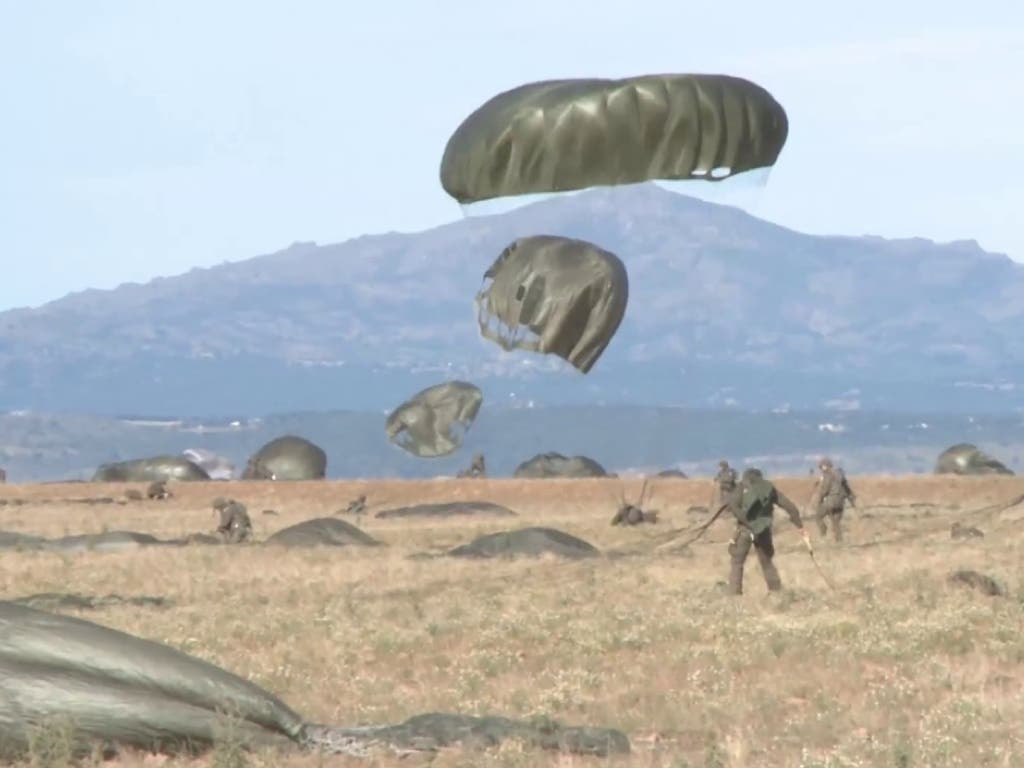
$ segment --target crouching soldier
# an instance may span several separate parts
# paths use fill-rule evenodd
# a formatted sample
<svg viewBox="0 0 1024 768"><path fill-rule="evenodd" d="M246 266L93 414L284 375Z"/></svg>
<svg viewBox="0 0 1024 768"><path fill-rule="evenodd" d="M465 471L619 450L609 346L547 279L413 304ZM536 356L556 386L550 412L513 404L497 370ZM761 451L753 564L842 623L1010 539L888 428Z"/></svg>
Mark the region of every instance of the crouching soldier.
<svg viewBox="0 0 1024 768"><path fill-rule="evenodd" d="M792 522L801 532L806 542L810 540L803 526L800 513L795 504L762 475L760 470L751 468L744 471L741 482L737 486L729 500L729 507L737 520L737 528L729 547L731 562L729 593L735 595L742 594L744 565L751 548L755 551L769 591L776 591L782 588L781 579L773 562L774 552L772 532L774 506L778 505L786 511Z"/></svg>
<svg viewBox="0 0 1024 768"><path fill-rule="evenodd" d="M252 525L246 506L234 500L218 497L213 504L214 510L219 513L220 521L216 531L227 544L243 543L252 539Z"/></svg>

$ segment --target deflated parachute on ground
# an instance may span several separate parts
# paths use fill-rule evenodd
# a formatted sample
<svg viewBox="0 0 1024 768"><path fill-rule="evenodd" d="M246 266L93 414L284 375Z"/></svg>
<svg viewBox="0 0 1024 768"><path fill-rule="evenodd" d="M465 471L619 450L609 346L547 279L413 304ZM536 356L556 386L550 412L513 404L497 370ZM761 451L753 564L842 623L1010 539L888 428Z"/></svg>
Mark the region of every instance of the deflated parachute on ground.
<svg viewBox="0 0 1024 768"><path fill-rule="evenodd" d="M397 407L387 418L385 427L389 440L413 455L424 458L444 456L453 452L461 445L462 433L470 427L478 414L483 399L481 390L469 382L454 380L424 389Z"/></svg>
<svg viewBox="0 0 1024 768"><path fill-rule="evenodd" d="M79 619L40 611L0 600L0 733L2 750L20 754L27 748L30 730L54 716L72 717L80 751L88 750L88 741L108 741L149 749L158 747L184 749L190 744L207 746L214 741L218 710L234 714L240 721L240 737L249 744L276 744L300 739L304 720L281 701L254 684L213 665L165 646Z"/></svg>
<svg viewBox="0 0 1024 768"><path fill-rule="evenodd" d="M519 349L557 355L585 374L592 368L616 332L624 315L628 299L628 276L624 265L618 257L589 242L550 235L538 235L517 239L507 247L485 273L483 281L492 280L475 296L481 334L506 350ZM532 336L519 336L525 328Z"/></svg>
<svg viewBox="0 0 1024 768"><path fill-rule="evenodd" d="M103 464L95 471L92 482L149 482L175 480L184 481L191 480L202 481L210 479L209 474L201 467L183 456L164 455L154 457Z"/></svg>
<svg viewBox="0 0 1024 768"><path fill-rule="evenodd" d="M188 448L181 453L185 458L199 466L214 480L231 480L235 469L234 464L228 459L201 448Z"/></svg>
<svg viewBox="0 0 1024 768"><path fill-rule="evenodd" d="M973 444L962 443L951 446L941 453L937 460L935 470L935 474L980 475L998 474L1005 475L1015 474L1001 462L983 451Z"/></svg>
<svg viewBox="0 0 1024 768"><path fill-rule="evenodd" d="M789 134L786 112L766 89L742 78L710 74L664 74L615 79L568 79L529 83L495 96L469 115L450 137L443 155L440 172L442 186L458 203L467 204L499 197L564 191L653 180L721 179L753 169L773 166Z"/></svg>
<svg viewBox="0 0 1024 768"><path fill-rule="evenodd" d="M244 747L297 747L331 753L365 756L379 743L429 751L458 742L493 744L517 735L541 747L588 754L628 753L631 747L625 734L612 729L562 726L551 721L541 728L503 718L477 718L441 713L424 714L397 725L340 727L309 723L276 696L237 675L172 648L84 620L38 610L0 600L0 760L9 761L25 757L34 730L63 717L71 722L75 754L88 755L94 743L166 752L200 752L212 745L225 715L234 719L234 734Z"/></svg>

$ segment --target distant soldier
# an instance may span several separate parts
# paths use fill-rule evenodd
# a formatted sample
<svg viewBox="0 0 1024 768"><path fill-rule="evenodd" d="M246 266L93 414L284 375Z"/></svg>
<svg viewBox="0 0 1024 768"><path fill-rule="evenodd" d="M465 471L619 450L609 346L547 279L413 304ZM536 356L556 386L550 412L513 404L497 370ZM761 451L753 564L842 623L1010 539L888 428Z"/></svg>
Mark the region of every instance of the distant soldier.
<svg viewBox="0 0 1024 768"><path fill-rule="evenodd" d="M778 591L782 586L780 577L773 563L774 549L772 537L773 513L776 504L784 509L792 522L801 532L806 542L808 538L797 506L763 476L760 470L751 468L744 472L741 483L737 485L728 500L729 506L737 521L737 527L729 546L731 561L729 592L734 595L742 594L744 564L751 548L755 549L769 591Z"/></svg>
<svg viewBox="0 0 1024 768"><path fill-rule="evenodd" d="M345 511L348 514L361 515L367 510L367 497L363 494L351 501L349 503Z"/></svg>
<svg viewBox="0 0 1024 768"><path fill-rule="evenodd" d="M719 470L714 479L714 483L711 501L709 505L710 510L716 509L726 502L730 498L737 486L737 475L735 470L731 468L728 462L724 459L719 462Z"/></svg>
<svg viewBox="0 0 1024 768"><path fill-rule="evenodd" d="M147 498L151 500L164 500L168 498L172 495L167 488L166 481L160 480L162 481L154 481L148 486L146 494Z"/></svg>
<svg viewBox="0 0 1024 768"><path fill-rule="evenodd" d="M0 468L0 483L6 483L7 478L6 473L6 471L2 468Z"/></svg>
<svg viewBox="0 0 1024 768"><path fill-rule="evenodd" d="M470 466L468 470L463 470L458 473L458 477L463 478L469 477L472 478L486 478L485 459L483 453L476 453L473 458Z"/></svg>
<svg viewBox="0 0 1024 768"><path fill-rule="evenodd" d="M246 506L234 500L218 497L213 504L213 509L219 513L220 520L217 530L227 544L241 543L250 539L252 534L252 525Z"/></svg>
<svg viewBox="0 0 1024 768"><path fill-rule="evenodd" d="M826 536L828 531L826 519L831 520L834 537L837 543L842 543L842 529L841 524L845 503L848 499L856 507L856 499L841 468L835 467L830 459L826 457L821 459L818 466L820 473L815 482L812 494L812 505L816 510L816 520L822 537Z"/></svg>

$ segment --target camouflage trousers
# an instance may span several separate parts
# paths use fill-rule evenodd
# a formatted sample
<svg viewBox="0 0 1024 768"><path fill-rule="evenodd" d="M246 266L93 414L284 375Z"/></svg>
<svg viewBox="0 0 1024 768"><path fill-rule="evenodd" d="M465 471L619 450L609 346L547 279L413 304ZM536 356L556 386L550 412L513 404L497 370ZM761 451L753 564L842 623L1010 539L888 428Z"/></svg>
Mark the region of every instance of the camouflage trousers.
<svg viewBox="0 0 1024 768"><path fill-rule="evenodd" d="M841 543L843 538L842 529L842 523L843 507L828 506L822 505L818 507L817 513L815 518L820 532L823 537L827 535L828 529L827 521L831 521L834 538L837 543Z"/></svg>
<svg viewBox="0 0 1024 768"><path fill-rule="evenodd" d="M771 527L766 529L754 537L746 527L738 526L729 547L731 562L729 589L730 594L738 595L742 593L744 565L752 547L755 551L769 591L776 591L782 588L781 579L773 563L774 549Z"/></svg>

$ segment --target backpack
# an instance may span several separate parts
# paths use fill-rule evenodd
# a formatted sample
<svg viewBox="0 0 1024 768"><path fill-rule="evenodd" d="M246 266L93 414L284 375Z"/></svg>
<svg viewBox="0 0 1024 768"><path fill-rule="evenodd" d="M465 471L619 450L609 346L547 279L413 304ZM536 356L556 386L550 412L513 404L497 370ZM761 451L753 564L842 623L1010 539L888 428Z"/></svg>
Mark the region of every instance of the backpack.
<svg viewBox="0 0 1024 768"><path fill-rule="evenodd" d="M774 506L774 486L768 481L761 478L750 483L744 483L740 503L739 521L757 535L771 526Z"/></svg>

